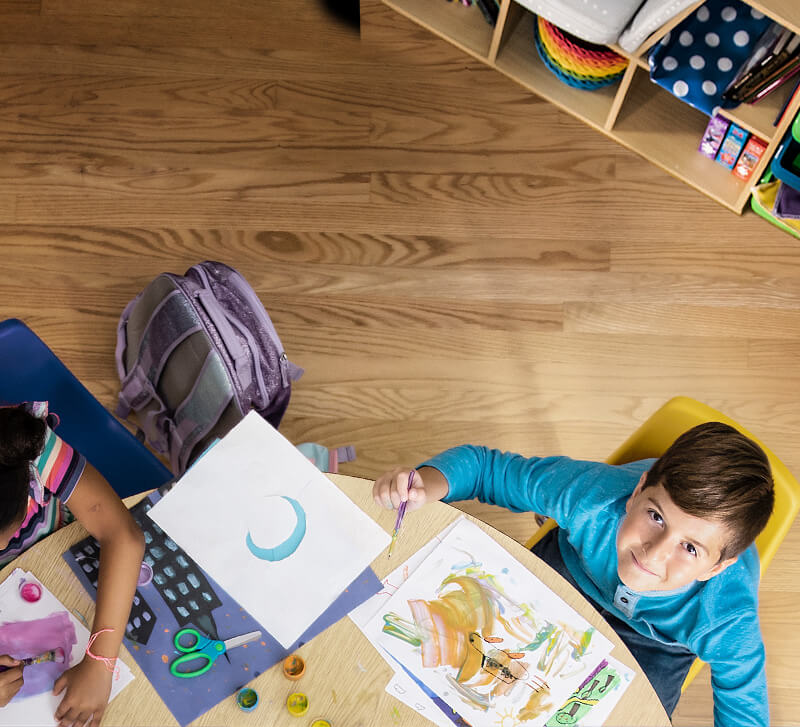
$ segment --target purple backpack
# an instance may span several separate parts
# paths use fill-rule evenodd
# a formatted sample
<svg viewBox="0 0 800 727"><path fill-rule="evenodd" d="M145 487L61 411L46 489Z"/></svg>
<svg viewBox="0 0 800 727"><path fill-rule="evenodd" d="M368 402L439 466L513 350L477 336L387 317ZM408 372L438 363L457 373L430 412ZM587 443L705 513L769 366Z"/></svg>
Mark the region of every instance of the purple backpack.
<svg viewBox="0 0 800 727"><path fill-rule="evenodd" d="M182 276L163 272L126 306L118 325L116 360L121 386L116 414L126 419L133 410L146 440L157 452L168 455L173 473L179 476L215 440L222 437L252 408L277 428L289 402L292 381L298 379L304 371L288 361L274 326L254 290L236 270L219 262L208 261L193 266Z"/></svg>

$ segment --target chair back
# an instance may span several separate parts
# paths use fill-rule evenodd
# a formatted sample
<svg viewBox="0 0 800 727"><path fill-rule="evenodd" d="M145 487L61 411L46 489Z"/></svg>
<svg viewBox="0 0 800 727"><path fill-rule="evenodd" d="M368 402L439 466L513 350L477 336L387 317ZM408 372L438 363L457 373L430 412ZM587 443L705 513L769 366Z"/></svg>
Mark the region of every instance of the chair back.
<svg viewBox="0 0 800 727"><path fill-rule="evenodd" d="M150 451L101 405L33 331L17 318L0 321L0 403L12 404L35 400L47 400L51 410L60 417L58 435L82 454L108 481L121 498L157 487L172 479L172 474Z"/></svg>

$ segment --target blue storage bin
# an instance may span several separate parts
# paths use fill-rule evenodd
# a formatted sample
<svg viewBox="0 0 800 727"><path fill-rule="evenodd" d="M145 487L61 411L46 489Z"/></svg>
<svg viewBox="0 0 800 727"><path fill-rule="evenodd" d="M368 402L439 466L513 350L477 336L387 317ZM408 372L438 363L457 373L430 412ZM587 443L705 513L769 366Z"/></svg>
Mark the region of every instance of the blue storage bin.
<svg viewBox="0 0 800 727"><path fill-rule="evenodd" d="M800 142L791 133L787 133L771 162L770 169L773 175L782 182L796 189L800 190Z"/></svg>

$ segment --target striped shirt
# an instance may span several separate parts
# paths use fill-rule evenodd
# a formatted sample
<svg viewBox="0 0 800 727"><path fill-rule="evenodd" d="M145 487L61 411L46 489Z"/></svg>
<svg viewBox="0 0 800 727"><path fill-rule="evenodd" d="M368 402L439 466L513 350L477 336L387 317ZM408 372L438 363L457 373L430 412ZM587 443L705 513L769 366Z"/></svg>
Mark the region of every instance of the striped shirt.
<svg viewBox="0 0 800 727"><path fill-rule="evenodd" d="M0 550L0 567L8 563L36 542L74 519L66 504L82 474L86 463L85 458L54 433L53 429L59 421L56 415L47 413L47 402L32 402L26 406L37 417L44 418L47 424L44 445L41 453L32 463L27 510L21 526L11 539L5 549Z"/></svg>

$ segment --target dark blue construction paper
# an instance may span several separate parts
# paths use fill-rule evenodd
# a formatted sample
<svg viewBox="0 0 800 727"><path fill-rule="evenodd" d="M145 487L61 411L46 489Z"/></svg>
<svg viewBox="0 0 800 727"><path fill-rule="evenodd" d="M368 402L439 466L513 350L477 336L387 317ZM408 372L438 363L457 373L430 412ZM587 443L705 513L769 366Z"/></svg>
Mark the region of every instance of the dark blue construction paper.
<svg viewBox="0 0 800 727"><path fill-rule="evenodd" d="M222 655L209 671L199 677L181 678L172 676L168 666L178 654L173 645L174 633L187 623L180 623L154 583L138 587L133 612L143 601L154 624L142 633L147 643L137 643L127 638L123 641L131 654L178 722L183 727L293 652L380 590L383 585L371 569L367 567L290 648L285 649L212 579L203 573L221 605L213 609L213 618L187 624L206 632L215 628L219 638L223 640L255 630L262 630L262 638L227 652L230 662ZM69 549L62 556L91 596L95 591L90 578ZM160 499L161 494L153 492L146 499L151 506ZM277 593L271 597L282 598L284 594Z"/></svg>

